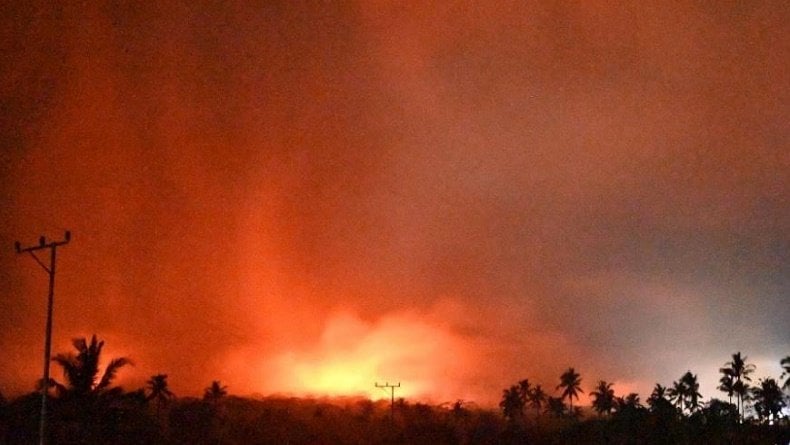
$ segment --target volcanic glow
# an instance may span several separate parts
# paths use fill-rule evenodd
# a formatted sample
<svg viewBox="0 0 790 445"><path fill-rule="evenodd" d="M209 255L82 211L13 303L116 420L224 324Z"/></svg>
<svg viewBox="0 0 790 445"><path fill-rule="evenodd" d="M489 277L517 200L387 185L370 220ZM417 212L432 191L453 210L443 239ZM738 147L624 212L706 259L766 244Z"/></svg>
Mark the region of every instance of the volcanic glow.
<svg viewBox="0 0 790 445"><path fill-rule="evenodd" d="M735 351L773 363L790 350L785 325L790 316L788 95L787 8L785 2L672 2L672 7L646 2L469 2L423 2L413 9L400 2L159 2L89 2L55 7L46 1L7 2L0 15L0 142L0 349L9 358L0 369L0 392L17 394L32 387L40 364L46 283L37 265L10 247L72 230L74 240L58 254L53 352L68 350L70 338L94 333L107 340L107 352L130 356L137 364L123 373L124 385L141 385L155 373L167 373L177 395L194 395L218 378L234 393L387 396L373 384L402 382L395 395L444 402L461 398L495 406L503 388L524 377L553 389L561 372L572 365L582 374L585 393L601 378L646 394L655 382L667 384L690 368L700 374L704 396L715 394L717 368Z"/></svg>
<svg viewBox="0 0 790 445"><path fill-rule="evenodd" d="M468 365L459 341L446 332L418 318L414 315L404 312L383 317L374 322L367 322L349 313L339 313L329 318L324 331L317 345L309 350L299 353L291 351L284 353L274 360L273 364L280 379L275 386L285 392L307 395L364 395L376 399L384 396L381 389L375 388L374 384L403 382L397 393L399 397L431 398L446 394L436 385L452 374L452 370Z"/></svg>

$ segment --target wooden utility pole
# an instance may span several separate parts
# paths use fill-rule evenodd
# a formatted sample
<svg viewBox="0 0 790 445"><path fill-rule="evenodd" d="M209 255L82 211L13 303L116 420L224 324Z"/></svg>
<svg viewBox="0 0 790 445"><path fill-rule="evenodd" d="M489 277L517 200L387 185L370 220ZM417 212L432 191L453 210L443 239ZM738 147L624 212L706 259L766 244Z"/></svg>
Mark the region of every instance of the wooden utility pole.
<svg viewBox="0 0 790 445"><path fill-rule="evenodd" d="M29 253L34 259L49 275L49 285L46 326L45 331L44 364L43 378L41 392L42 401L39 434L39 445L46 445L47 429L47 399L50 380L50 374L52 323L54 292L54 284L56 268L56 253L57 247L67 245L71 239L71 232L65 231L64 240L60 241L48 242L44 236L40 236L39 244L23 248L19 241L15 242L15 249L18 254ZM50 249L50 262L49 266L45 265L36 255L34 251Z"/></svg>
<svg viewBox="0 0 790 445"><path fill-rule="evenodd" d="M391 393L391 422L395 423L394 422L394 392L395 388L399 388L401 386L399 381L397 384L390 384L386 381L385 384L381 385L377 383L375 383L375 387L384 389L385 388L389 388Z"/></svg>

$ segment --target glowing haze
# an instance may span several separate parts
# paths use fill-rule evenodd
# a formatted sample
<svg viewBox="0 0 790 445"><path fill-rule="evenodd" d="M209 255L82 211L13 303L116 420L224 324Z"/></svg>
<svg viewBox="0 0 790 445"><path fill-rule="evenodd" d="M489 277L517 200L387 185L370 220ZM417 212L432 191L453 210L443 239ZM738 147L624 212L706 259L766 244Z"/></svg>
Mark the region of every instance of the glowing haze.
<svg viewBox="0 0 790 445"><path fill-rule="evenodd" d="M345 2L341 4L156 2L155 6L112 0L63 7L44 2L11 2L2 7L0 197L0 345L4 354L0 391L10 393L30 390L40 371L47 277L30 258L15 255L12 241L35 242L42 233L55 238L70 228L75 239L59 253L54 351L67 350L71 337L96 333L106 340L108 356L129 355L137 365L121 374L124 385L141 385L150 375L164 371L177 394L195 394L219 378L235 393L385 396L373 383L402 382L398 395L439 402L460 398L493 404L506 386L525 376L552 389L568 365L581 371L586 393L599 378L616 381L619 389L646 392L655 382L670 383L688 369L700 374L705 397L715 396L716 370L738 349L758 365L758 376L778 374L778 359L790 352L787 323L790 318L790 151L788 147L788 7L786 2L687 1L675 2L502 2L495 7L466 3L411 8L399 2Z"/></svg>

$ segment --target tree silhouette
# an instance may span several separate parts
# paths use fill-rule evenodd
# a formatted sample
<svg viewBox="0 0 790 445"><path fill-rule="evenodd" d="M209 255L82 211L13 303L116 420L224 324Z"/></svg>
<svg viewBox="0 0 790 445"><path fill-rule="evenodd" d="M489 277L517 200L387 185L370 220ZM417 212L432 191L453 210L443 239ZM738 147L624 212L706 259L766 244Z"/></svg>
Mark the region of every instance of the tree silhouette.
<svg viewBox="0 0 790 445"><path fill-rule="evenodd" d="M785 379L782 385L782 389L790 389L790 356L786 356L780 362L782 366L783 370L782 375L781 373L781 378L785 378Z"/></svg>
<svg viewBox="0 0 790 445"><path fill-rule="evenodd" d="M708 426L713 427L719 424L719 428L727 429L732 425L736 424L738 417L737 408L734 404L713 398L714 399L709 400L706 407L702 409L702 413Z"/></svg>
<svg viewBox="0 0 790 445"><path fill-rule="evenodd" d="M669 400L668 395L669 392L667 388L657 383L654 388L650 396L648 397L647 402L651 412L663 414L671 412L675 410L675 408Z"/></svg>
<svg viewBox="0 0 790 445"><path fill-rule="evenodd" d="M170 399L174 397L174 393L169 390L167 380L167 374L158 374L151 377L147 382L147 387L150 393L146 396L146 400L156 400L156 413L158 419L162 404L165 405Z"/></svg>
<svg viewBox="0 0 790 445"><path fill-rule="evenodd" d="M667 393L670 401L672 401L682 414L684 411L684 403L687 397L689 391L682 379L673 382L672 386L668 389Z"/></svg>
<svg viewBox="0 0 790 445"><path fill-rule="evenodd" d="M699 408L699 383L697 383L697 377L688 370L679 380L672 382L672 386L667 392L669 399L675 403L675 406L679 408L681 415L687 409L693 411L692 405Z"/></svg>
<svg viewBox="0 0 790 445"><path fill-rule="evenodd" d="M4 437L3 432L4 428L3 427L6 421L5 416L5 410L8 402L0 391L0 441Z"/></svg>
<svg viewBox="0 0 790 445"><path fill-rule="evenodd" d="M53 381L52 383L60 393L77 397L82 397L100 394L108 390L111 383L120 368L132 363L129 359L124 357L112 359L106 367L100 379L98 379L99 371L99 363L104 341L98 341L96 335L93 335L89 344L85 338L74 339L72 343L78 354L70 353L56 355L52 360L63 368L65 380L65 385Z"/></svg>
<svg viewBox="0 0 790 445"><path fill-rule="evenodd" d="M547 411L557 417L561 417L564 414L566 407L563 401L563 398L559 397L551 397L551 396L547 398Z"/></svg>
<svg viewBox="0 0 790 445"><path fill-rule="evenodd" d="M456 418L460 418L464 417L468 415L470 411L468 407L471 403L466 401L462 399L458 399L451 404L450 413Z"/></svg>
<svg viewBox="0 0 790 445"><path fill-rule="evenodd" d="M615 398L611 383L602 380L598 382L596 387L590 394L594 399L592 402L592 407L600 414L610 414L614 407Z"/></svg>
<svg viewBox="0 0 790 445"><path fill-rule="evenodd" d="M728 401L731 405L732 401L732 397L735 391L735 381L732 375L732 370L729 368L720 368L719 372L723 374L719 381L720 385L716 388L728 395Z"/></svg>
<svg viewBox="0 0 790 445"><path fill-rule="evenodd" d="M523 406L526 406L529 396L532 390L530 382L526 379L523 379L518 382L519 394L521 398Z"/></svg>
<svg viewBox="0 0 790 445"><path fill-rule="evenodd" d="M546 401L547 396L543 390L540 384L539 384L534 387L530 393L528 402L530 407L535 409L538 417L540 416L540 411L542 407Z"/></svg>
<svg viewBox="0 0 790 445"><path fill-rule="evenodd" d="M644 408L642 407L639 395L636 393L630 393L624 397L616 397L614 403L615 407L618 412L622 412L626 410L636 410Z"/></svg>
<svg viewBox="0 0 790 445"><path fill-rule="evenodd" d="M700 408L700 398L702 397L699 391L699 385L697 376L688 371L682 376L681 381L685 389L685 404L690 414Z"/></svg>
<svg viewBox="0 0 790 445"><path fill-rule="evenodd" d="M699 392L699 384L697 380L697 376L688 371L677 381L673 382L672 386L667 392L671 401L673 401L683 414L686 409L691 413L699 409L701 395Z"/></svg>
<svg viewBox="0 0 790 445"><path fill-rule="evenodd" d="M633 425L639 422L638 420L645 411L644 407L640 404L640 399L637 393L630 393L624 397L615 397L615 416L619 422L629 425Z"/></svg>
<svg viewBox="0 0 790 445"><path fill-rule="evenodd" d="M746 363L747 357L741 355L740 351L732 355L732 360L724 365L729 368L729 372L734 380L733 387L733 391L737 396L739 416L742 421L743 417L744 408L743 403L744 398L749 395L749 386L747 382L751 381L750 375L755 369L755 365Z"/></svg>
<svg viewBox="0 0 790 445"><path fill-rule="evenodd" d="M661 400L667 401L667 388L657 382L650 396L648 397L647 402L651 408L659 404Z"/></svg>
<svg viewBox="0 0 790 445"><path fill-rule="evenodd" d="M509 388L504 390L503 391L502 399L499 404L502 409L503 415L507 420L512 422L519 418L523 417L524 400L522 399L519 387L520 386L514 385Z"/></svg>
<svg viewBox="0 0 790 445"><path fill-rule="evenodd" d="M111 359L103 369L100 368L104 343L94 335L90 339L78 338L71 341L77 353L72 352L57 354L52 360L63 369L64 380L62 384L51 378L49 384L54 387L58 398L54 401L49 432L52 443L67 444L129 443L121 440L123 436L137 437L131 442L150 443L145 440L137 441L142 437L153 433L146 428L145 399L142 391L125 394L122 388L112 386L114 379L121 368L132 363L125 357Z"/></svg>
<svg viewBox="0 0 790 445"><path fill-rule="evenodd" d="M570 368L560 376L561 382L556 389L564 388L563 389L561 397L569 399L570 412L573 413L573 405L572 403L575 396L578 400L578 393L584 393L580 386L581 382L580 374L575 372L574 368Z"/></svg>
<svg viewBox="0 0 790 445"><path fill-rule="evenodd" d="M778 384L773 378L761 380L758 385L750 390L755 400L754 407L760 419L767 422L772 417L777 420L783 409L786 405L784 399L782 391Z"/></svg>
<svg viewBox="0 0 790 445"><path fill-rule="evenodd" d="M203 399L210 402L215 405L225 396L227 395L227 386L223 386L219 380L214 380L209 387L205 388L204 393Z"/></svg>

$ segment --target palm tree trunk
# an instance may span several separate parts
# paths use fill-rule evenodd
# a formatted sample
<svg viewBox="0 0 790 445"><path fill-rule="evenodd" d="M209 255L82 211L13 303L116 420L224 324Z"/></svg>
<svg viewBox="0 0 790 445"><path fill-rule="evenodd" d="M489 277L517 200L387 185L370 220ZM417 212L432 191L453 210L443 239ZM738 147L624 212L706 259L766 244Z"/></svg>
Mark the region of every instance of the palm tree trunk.
<svg viewBox="0 0 790 445"><path fill-rule="evenodd" d="M737 407L738 419L738 423L742 423L741 406L741 394L739 391L737 394ZM739 383L740 379L738 379Z"/></svg>
<svg viewBox="0 0 790 445"><path fill-rule="evenodd" d="M739 394L739 409L738 407L739 415L739 423L743 423L743 395L741 394Z"/></svg>
<svg viewBox="0 0 790 445"><path fill-rule="evenodd" d="M739 375L737 379L738 387L741 391L738 392L738 417L739 423L742 423L743 419L742 406L742 392L741 392L743 388L740 384L741 380Z"/></svg>

